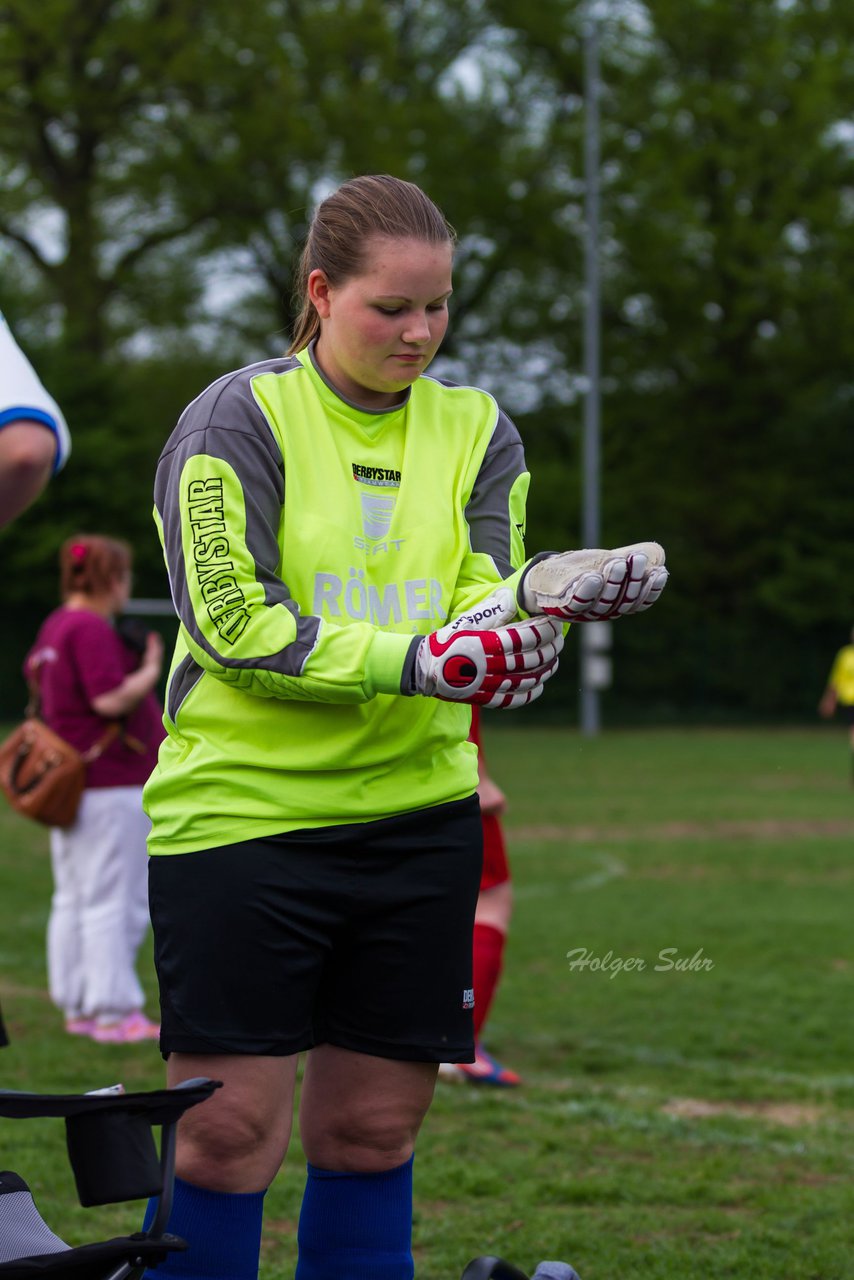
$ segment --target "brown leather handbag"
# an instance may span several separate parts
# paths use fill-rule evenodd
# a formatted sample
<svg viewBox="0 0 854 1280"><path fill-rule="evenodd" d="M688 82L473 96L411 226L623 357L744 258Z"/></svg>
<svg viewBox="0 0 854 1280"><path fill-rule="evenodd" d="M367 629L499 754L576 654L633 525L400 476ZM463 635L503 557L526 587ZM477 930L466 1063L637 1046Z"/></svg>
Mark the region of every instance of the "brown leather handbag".
<svg viewBox="0 0 854 1280"><path fill-rule="evenodd" d="M30 715L0 746L0 785L11 805L18 813L49 826L66 827L74 822L86 780L86 766L99 756L119 732L119 725L114 722L88 751L81 753L54 732L37 715Z"/></svg>
<svg viewBox="0 0 854 1280"><path fill-rule="evenodd" d="M85 785L87 765L99 757L120 731L120 722L111 722L94 745L83 754L49 728L39 716L40 704L39 665L35 664L28 673L29 700L25 719L0 746L0 786L15 811L47 826L68 827L74 822Z"/></svg>

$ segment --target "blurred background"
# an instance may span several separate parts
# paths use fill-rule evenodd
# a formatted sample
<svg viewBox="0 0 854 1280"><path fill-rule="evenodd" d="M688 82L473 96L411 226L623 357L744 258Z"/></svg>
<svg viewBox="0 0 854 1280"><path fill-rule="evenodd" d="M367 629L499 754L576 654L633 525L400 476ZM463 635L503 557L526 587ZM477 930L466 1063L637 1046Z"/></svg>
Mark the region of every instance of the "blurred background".
<svg viewBox="0 0 854 1280"><path fill-rule="evenodd" d="M601 700L605 724L812 721L830 662L854 623L854 113L854 9L849 0L608 0L589 6L567 0L179 0L6 0L0 8L0 308L67 416L75 445L69 465L32 509L1 535L4 641L0 658L0 715L19 716L25 697L19 663L57 593L56 551L67 534L87 530L126 537L135 548L137 597L169 595L150 508L155 461L183 406L220 372L284 352L292 319L292 270L314 203L349 175L384 171L419 182L440 205L461 236L450 331L435 372L488 387L520 426L532 473L528 551L581 545L585 284L585 32L595 20L600 64L601 540L605 547L650 538L665 544L673 578L662 603L642 620L613 629L613 677ZM530 715L573 724L578 714L576 645L560 678Z"/></svg>

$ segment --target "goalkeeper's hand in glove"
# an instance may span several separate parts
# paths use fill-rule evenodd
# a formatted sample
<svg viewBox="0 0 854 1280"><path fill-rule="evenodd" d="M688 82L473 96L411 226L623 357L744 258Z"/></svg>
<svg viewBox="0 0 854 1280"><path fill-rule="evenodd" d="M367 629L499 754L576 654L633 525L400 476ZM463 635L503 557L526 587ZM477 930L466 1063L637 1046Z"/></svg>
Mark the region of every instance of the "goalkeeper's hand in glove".
<svg viewBox="0 0 854 1280"><path fill-rule="evenodd" d="M515 708L529 703L540 695L545 681L555 672L564 640L561 624L555 620L543 617L510 623L502 621L516 616L516 606L510 589L500 589L495 595L424 639L416 652L413 675L416 692L444 700L466 702L497 708Z"/></svg>
<svg viewBox="0 0 854 1280"><path fill-rule="evenodd" d="M668 576L663 548L655 542L643 542L611 550L597 549L550 554L533 563L523 577L520 587L520 600L525 611L532 614L545 614L573 622L601 621L643 611L655 603L664 589Z"/></svg>

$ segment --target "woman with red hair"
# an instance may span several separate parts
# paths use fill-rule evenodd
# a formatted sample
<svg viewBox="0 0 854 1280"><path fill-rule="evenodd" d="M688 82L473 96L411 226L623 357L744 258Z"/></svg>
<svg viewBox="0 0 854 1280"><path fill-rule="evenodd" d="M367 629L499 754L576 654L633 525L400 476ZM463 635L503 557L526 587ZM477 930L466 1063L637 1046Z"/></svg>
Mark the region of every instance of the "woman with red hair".
<svg viewBox="0 0 854 1280"><path fill-rule="evenodd" d="M115 621L126 605L130 593L132 555L128 544L98 535L78 535L64 542L60 555L62 605L47 617L25 662L25 673L46 724L88 758L86 784L75 820L68 828L52 828L50 839L54 886L47 936L49 995L65 1016L66 1030L102 1042L128 1042L156 1038L160 1029L143 1014L144 994L135 970L135 957L148 924L146 839L150 825L142 810L142 787L154 765L163 731L160 708L154 693L162 666L163 644L159 634L150 631L138 647L123 639Z"/></svg>

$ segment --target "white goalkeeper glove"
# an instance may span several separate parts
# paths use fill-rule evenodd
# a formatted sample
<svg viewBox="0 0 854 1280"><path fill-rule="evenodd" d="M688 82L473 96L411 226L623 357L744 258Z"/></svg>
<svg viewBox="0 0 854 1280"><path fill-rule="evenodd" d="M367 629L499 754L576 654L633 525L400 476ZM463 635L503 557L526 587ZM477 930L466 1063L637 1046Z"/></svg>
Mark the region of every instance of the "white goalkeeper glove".
<svg viewBox="0 0 854 1280"><path fill-rule="evenodd" d="M525 612L554 616L573 622L601 621L643 611L656 602L664 589L668 576L663 548L655 542L643 542L611 550L591 549L552 554L534 563L525 574L520 585L520 599Z"/></svg>
<svg viewBox="0 0 854 1280"><path fill-rule="evenodd" d="M415 654L413 677L416 692L448 701L459 701L497 708L515 708L531 702L541 694L544 682L555 672L564 641L560 622L543 617L509 623L508 619L516 617L516 604L511 589L502 588L471 611L423 639Z"/></svg>

